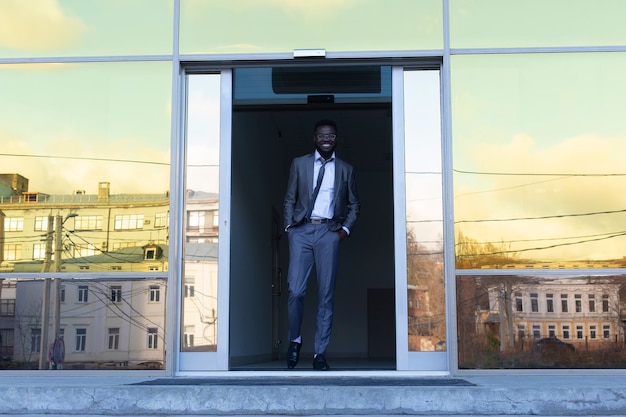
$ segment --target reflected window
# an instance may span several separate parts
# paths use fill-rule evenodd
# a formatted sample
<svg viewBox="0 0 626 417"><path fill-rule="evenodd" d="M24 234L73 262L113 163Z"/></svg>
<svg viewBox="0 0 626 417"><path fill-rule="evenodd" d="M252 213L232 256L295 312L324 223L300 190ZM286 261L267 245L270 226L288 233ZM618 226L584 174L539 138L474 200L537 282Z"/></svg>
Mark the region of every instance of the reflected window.
<svg viewBox="0 0 626 417"><path fill-rule="evenodd" d="M4 243L3 259L7 261L20 260L21 258L22 244L18 244Z"/></svg>
<svg viewBox="0 0 626 417"><path fill-rule="evenodd" d="M87 329L85 328L77 328L75 331L75 345L74 350L77 352L85 352L86 348L87 334Z"/></svg>
<svg viewBox="0 0 626 417"><path fill-rule="evenodd" d="M37 231L47 231L48 223L48 216L35 216L35 221L34 230Z"/></svg>
<svg viewBox="0 0 626 417"><path fill-rule="evenodd" d="M577 313L581 313L582 311L582 296L579 294L575 294L575 312Z"/></svg>
<svg viewBox="0 0 626 417"><path fill-rule="evenodd" d="M160 302L160 286L156 285L151 285L149 288L149 301L154 303L155 302Z"/></svg>
<svg viewBox="0 0 626 417"><path fill-rule="evenodd" d="M607 312L609 312L609 295L607 294L603 294L602 297L602 311L606 313Z"/></svg>
<svg viewBox="0 0 626 417"><path fill-rule="evenodd" d="M538 312L539 312L538 301L538 297L537 293L532 293L530 294L531 300L531 311L535 313Z"/></svg>
<svg viewBox="0 0 626 417"><path fill-rule="evenodd" d="M14 232L23 231L24 223L24 218L22 217L5 217L4 220L4 230L7 232Z"/></svg>
<svg viewBox="0 0 626 417"><path fill-rule="evenodd" d="M110 299L111 303L121 303L122 301L122 286L116 285L114 285L110 287Z"/></svg>
<svg viewBox="0 0 626 417"><path fill-rule="evenodd" d="M15 316L15 301L17 300L11 299L0 299L0 316L8 317L12 317Z"/></svg>
<svg viewBox="0 0 626 417"><path fill-rule="evenodd" d="M184 331L184 337L183 344L185 347L192 348L194 347L194 338L195 326L185 326Z"/></svg>
<svg viewBox="0 0 626 417"><path fill-rule="evenodd" d="M147 346L148 349L157 349L158 347L158 329L156 328L148 328L147 333L148 333Z"/></svg>
<svg viewBox="0 0 626 417"><path fill-rule="evenodd" d="M86 215L84 216L77 216L74 221L74 226L75 230L83 231L92 230L102 230L103 226L103 215Z"/></svg>
<svg viewBox="0 0 626 417"><path fill-rule="evenodd" d="M538 324L533 324L532 326L533 338L538 339L542 338L541 337L541 326Z"/></svg>
<svg viewBox="0 0 626 417"><path fill-rule="evenodd" d="M589 312L595 312L595 295L591 294L589 294L588 297L588 308Z"/></svg>
<svg viewBox="0 0 626 417"><path fill-rule="evenodd" d="M118 350L119 348L119 335L120 329L118 328L109 328L108 331L108 345L107 349L110 350Z"/></svg>
<svg viewBox="0 0 626 417"><path fill-rule="evenodd" d="M143 228L144 216L143 214L128 214L126 215L116 215L115 218L115 226L114 226L116 230L130 230L141 229Z"/></svg>
<svg viewBox="0 0 626 417"><path fill-rule="evenodd" d="M554 303L553 294L546 294L546 311L550 313L553 313L554 311Z"/></svg>
<svg viewBox="0 0 626 417"><path fill-rule="evenodd" d="M562 328L562 335L564 339L570 339L570 325L563 325Z"/></svg>
<svg viewBox="0 0 626 417"><path fill-rule="evenodd" d="M79 286L78 289L78 302L81 303L87 303L88 301L89 287L87 286Z"/></svg>
<svg viewBox="0 0 626 417"><path fill-rule="evenodd" d="M31 329L30 340L30 351L34 353L39 353L40 351L41 339L41 329L39 328L33 328L35 329Z"/></svg>

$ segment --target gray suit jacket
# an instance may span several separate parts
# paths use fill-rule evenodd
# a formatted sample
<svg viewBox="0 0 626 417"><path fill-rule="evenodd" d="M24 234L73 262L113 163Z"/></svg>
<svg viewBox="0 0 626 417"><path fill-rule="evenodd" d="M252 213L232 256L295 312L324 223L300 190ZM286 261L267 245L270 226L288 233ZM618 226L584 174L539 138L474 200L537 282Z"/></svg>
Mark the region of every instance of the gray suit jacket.
<svg viewBox="0 0 626 417"><path fill-rule="evenodd" d="M314 171L314 152L294 159L291 164L286 194L284 200L284 221L285 227L294 227L302 223L311 203ZM327 225L333 232L345 226L352 232L360 210L360 204L357 192L354 170L352 166L339 158L335 157L334 206L334 217Z"/></svg>

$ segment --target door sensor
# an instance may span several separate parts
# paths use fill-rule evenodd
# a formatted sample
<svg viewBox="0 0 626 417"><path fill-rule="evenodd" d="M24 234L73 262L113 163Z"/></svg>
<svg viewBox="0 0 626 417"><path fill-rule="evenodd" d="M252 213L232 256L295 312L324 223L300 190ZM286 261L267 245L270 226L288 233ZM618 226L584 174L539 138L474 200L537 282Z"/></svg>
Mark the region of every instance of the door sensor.
<svg viewBox="0 0 626 417"><path fill-rule="evenodd" d="M293 52L293 58L324 58L326 54L326 53L325 49L294 49Z"/></svg>

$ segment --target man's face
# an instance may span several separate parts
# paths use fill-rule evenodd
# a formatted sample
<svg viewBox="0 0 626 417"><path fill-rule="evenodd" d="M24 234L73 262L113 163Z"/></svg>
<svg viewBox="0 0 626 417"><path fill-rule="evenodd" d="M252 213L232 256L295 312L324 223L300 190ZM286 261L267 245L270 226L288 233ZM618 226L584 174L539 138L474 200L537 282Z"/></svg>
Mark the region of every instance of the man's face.
<svg viewBox="0 0 626 417"><path fill-rule="evenodd" d="M325 158L330 157L335 149L337 141L336 135L336 131L334 127L330 126L323 125L318 127L315 132L313 138L317 149L320 154Z"/></svg>

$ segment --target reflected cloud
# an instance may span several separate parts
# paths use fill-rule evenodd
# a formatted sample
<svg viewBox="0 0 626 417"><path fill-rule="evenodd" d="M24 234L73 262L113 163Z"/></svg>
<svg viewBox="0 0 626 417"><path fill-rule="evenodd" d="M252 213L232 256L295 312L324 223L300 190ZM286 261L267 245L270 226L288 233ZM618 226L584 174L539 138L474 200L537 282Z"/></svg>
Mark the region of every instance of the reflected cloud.
<svg viewBox="0 0 626 417"><path fill-rule="evenodd" d="M98 182L105 181L112 183L115 193L160 193L166 191L169 186L169 153L158 149L145 149L141 142L126 137L115 141L96 139L87 143L79 140L67 139L52 140L41 147L36 147L0 127L0 131L10 152L0 154L0 163L3 173L17 173L29 179L30 190L51 194L69 194L76 190L86 190L92 194L97 193Z"/></svg>
<svg viewBox="0 0 626 417"><path fill-rule="evenodd" d="M458 164L455 175L456 217L457 226L465 235L482 242L527 242L514 244L511 249L523 250L547 247L542 240L557 240L556 247L522 255L526 257L560 259L596 259L621 258L623 254L616 239L595 239L591 245L576 244L576 240L568 242L568 236L619 235L624 229L626 198L620 191L626 183L626 173L620 158L626 151L626 136L605 137L589 134L567 138L557 143L545 143L526 134L517 134L505 143L494 143L488 135L480 140L471 141L477 145L465 151L462 162L457 158L457 163L467 167L480 167L473 171L463 171Z"/></svg>
<svg viewBox="0 0 626 417"><path fill-rule="evenodd" d="M15 49L22 49L38 51L45 51L61 49L78 43L88 30L87 25L76 16L72 16L68 11L64 10L57 0L33 0L29 1L13 0L4 0L2 6L3 13L0 14L0 45Z"/></svg>
<svg viewBox="0 0 626 417"><path fill-rule="evenodd" d="M331 18L343 9L349 8L357 4L356 0L318 0L313 2L309 2L298 0L267 0L263 2L256 0L231 0L222 2L218 7L231 9L240 12L248 12L253 9L273 7L288 12L300 13L308 16L313 15L317 16L324 15ZM187 0L183 5L191 10L202 10L215 7L215 2L204 0ZM329 16L329 11L333 12Z"/></svg>

